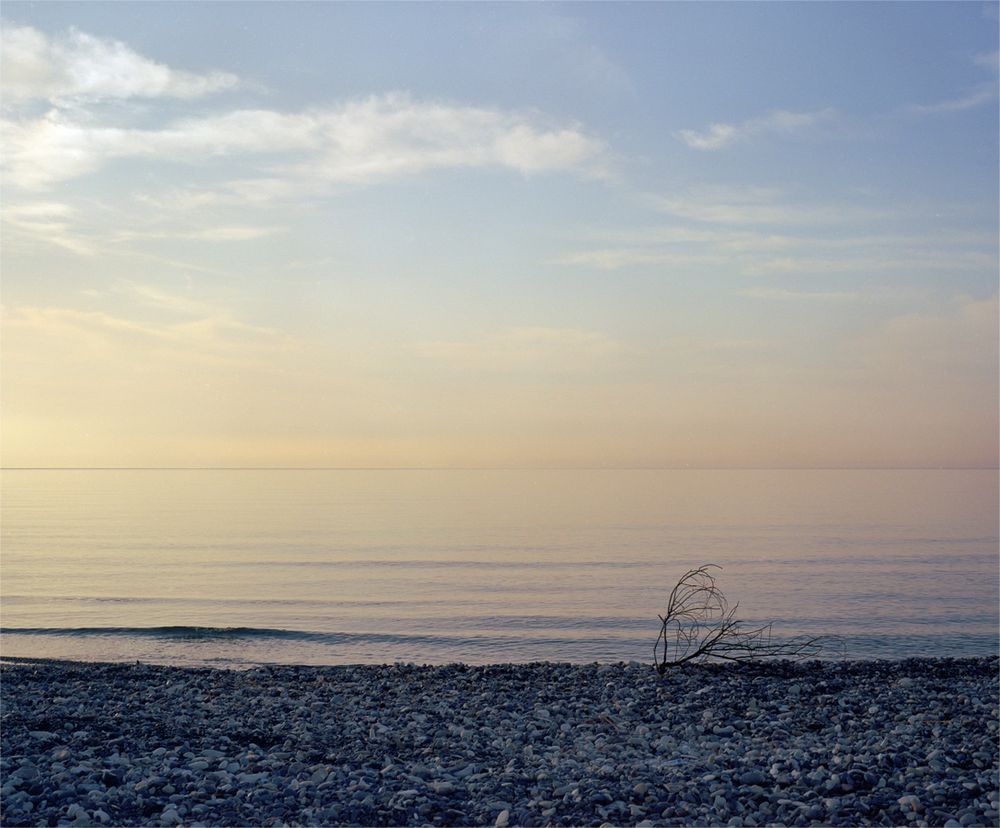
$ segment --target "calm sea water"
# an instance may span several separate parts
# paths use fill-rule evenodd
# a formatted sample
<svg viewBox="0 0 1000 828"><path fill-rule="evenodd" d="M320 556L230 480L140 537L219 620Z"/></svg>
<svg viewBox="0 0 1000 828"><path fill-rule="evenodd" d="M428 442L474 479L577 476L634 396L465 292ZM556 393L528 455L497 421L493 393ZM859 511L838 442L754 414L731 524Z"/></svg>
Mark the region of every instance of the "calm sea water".
<svg viewBox="0 0 1000 828"><path fill-rule="evenodd" d="M816 471L632 470L556 471L11 471L3 472L0 641L2 655L233 666L267 663L447 662L649 660L667 593L684 570L708 562L723 565L719 584L749 622L773 621L777 637L806 633L841 635L851 658L997 654L998 641L998 472L941 470Z"/></svg>

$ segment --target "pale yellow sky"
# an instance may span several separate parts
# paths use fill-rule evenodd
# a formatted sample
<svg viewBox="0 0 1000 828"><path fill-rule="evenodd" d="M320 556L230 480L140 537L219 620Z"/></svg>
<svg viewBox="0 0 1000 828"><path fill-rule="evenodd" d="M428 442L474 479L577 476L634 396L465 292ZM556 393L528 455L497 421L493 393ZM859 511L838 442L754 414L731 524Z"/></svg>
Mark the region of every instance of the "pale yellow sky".
<svg viewBox="0 0 1000 828"><path fill-rule="evenodd" d="M349 337L332 344L247 327L228 318L143 325L98 313L9 312L4 331L5 373L4 460L6 466L686 466L985 466L996 456L995 383L976 383L989 369L988 346L996 325L996 303L969 300L932 315L897 319L822 362L791 360L780 346L663 341L647 349L631 348L569 330L520 330L490 339L379 348Z"/></svg>

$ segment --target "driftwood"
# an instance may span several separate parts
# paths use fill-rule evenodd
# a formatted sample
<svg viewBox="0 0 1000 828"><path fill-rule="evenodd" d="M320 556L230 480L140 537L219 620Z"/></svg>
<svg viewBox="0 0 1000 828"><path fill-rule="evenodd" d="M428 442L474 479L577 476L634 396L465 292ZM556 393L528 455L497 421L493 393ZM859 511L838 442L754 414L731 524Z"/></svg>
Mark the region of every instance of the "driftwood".
<svg viewBox="0 0 1000 828"><path fill-rule="evenodd" d="M773 658L797 660L816 658L833 639L827 636L814 637L800 636L776 641L772 639L772 623L752 628L736 617L739 602L731 606L717 585L712 570L722 568L714 564L705 564L684 574L671 591L665 614L659 616L661 627L654 649L654 663L657 671L662 677L669 667L691 662L721 660L737 662Z"/></svg>

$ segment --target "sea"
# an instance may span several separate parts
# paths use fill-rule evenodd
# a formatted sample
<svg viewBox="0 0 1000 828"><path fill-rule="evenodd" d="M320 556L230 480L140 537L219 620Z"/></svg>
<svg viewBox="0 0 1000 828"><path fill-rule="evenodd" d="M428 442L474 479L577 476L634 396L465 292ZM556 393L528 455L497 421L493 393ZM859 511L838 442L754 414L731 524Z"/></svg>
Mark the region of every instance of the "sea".
<svg viewBox="0 0 1000 828"><path fill-rule="evenodd" d="M269 664L572 662L649 661L671 588L688 569L714 563L718 586L748 625L770 624L775 642L798 636L830 636L829 658L890 659L997 655L999 615L998 470L220 470L17 470L3 470L0 560L0 656L115 661L235 668Z"/></svg>

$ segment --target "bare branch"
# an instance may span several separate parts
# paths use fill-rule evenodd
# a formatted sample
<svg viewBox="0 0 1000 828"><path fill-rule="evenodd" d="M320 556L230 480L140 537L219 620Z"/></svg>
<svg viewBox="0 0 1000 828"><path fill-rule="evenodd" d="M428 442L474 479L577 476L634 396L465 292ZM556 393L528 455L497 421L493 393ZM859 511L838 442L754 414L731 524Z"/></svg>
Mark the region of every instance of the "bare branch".
<svg viewBox="0 0 1000 828"><path fill-rule="evenodd" d="M799 636L781 641L772 640L772 623L749 629L735 616L740 603L731 606L717 585L711 570L722 569L716 564L707 564L685 573L673 588L668 598L666 613L658 616L662 624L654 647L654 664L661 677L669 667L695 661L721 660L732 661L777 658L799 660L818 657L827 645L837 641L827 636L813 637Z"/></svg>

